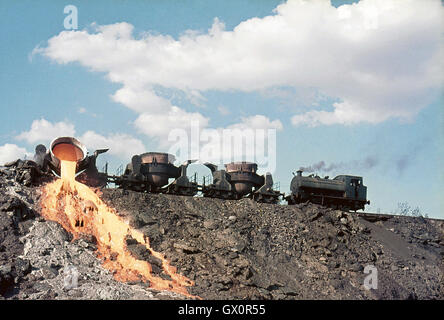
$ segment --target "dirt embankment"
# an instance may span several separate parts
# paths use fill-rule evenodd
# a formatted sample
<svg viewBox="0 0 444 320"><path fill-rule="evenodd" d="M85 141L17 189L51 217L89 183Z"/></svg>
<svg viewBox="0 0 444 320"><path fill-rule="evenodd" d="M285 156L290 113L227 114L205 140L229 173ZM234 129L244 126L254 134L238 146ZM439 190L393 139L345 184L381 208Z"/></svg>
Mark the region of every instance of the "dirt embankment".
<svg viewBox="0 0 444 320"><path fill-rule="evenodd" d="M132 226L139 228L149 237L154 248L165 253L178 269L197 283L190 291L206 299L414 299L443 299L443 262L444 242L443 238L444 222L426 220L421 218L395 217L387 221L370 223L350 213L328 209L315 205L286 206L262 204L246 199L238 201L143 194L118 190L105 190L104 199L124 216L129 218ZM363 285L367 274L363 272L367 265L374 265L378 273L378 289L366 290ZM133 252L144 259L150 255L137 245L130 245Z"/></svg>
<svg viewBox="0 0 444 320"><path fill-rule="evenodd" d="M353 214L312 205L287 206L260 204L247 199L236 201L163 195L144 194L120 190L106 189L102 198L134 227L143 231L149 238L154 249L163 253L181 273L195 281L195 286L188 291L205 299L444 299L443 261L444 245L443 234L444 222L408 217L395 217L386 221L369 222ZM179 299L183 297L167 292L159 292L149 289L147 284L117 282L96 257L94 240L88 239L74 240L57 223L44 221L39 215L40 188L26 187L14 180L15 172L0 169L0 296L9 299ZM129 239L128 246L134 255L151 263L154 273L163 273L159 261L142 246ZM78 274L78 284L73 289L66 285L66 277L73 266ZM363 281L377 270L377 289L366 290ZM376 267L368 275L363 271L370 265Z"/></svg>

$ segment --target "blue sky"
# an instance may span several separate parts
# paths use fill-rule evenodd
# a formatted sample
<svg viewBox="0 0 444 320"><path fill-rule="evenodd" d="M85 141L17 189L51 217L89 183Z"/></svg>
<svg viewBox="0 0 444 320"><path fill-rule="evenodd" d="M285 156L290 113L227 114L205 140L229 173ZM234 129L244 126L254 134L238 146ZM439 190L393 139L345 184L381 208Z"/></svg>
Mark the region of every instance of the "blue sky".
<svg viewBox="0 0 444 320"><path fill-rule="evenodd" d="M173 1L20 1L0 3L0 33L2 41L2 58L0 62L0 92L3 99L0 133L0 163L25 154L31 155L36 144L48 144L55 134L69 133L83 138L88 147L112 147L115 151L101 156L100 166L107 160L113 169L128 162L133 152L154 151L169 151L164 136L171 128L169 118L155 116L175 109L184 121L195 115L204 122L204 128L226 128L238 124L277 129L277 164L273 179L281 183L281 191L288 192L292 172L301 167L316 167L320 175L353 174L363 176L372 204L368 210L386 212L395 210L398 202L406 201L430 216L444 218L442 194L444 178L442 167L443 152L442 30L443 6L440 1L406 1L400 8L396 1L291 1L251 1ZM63 9L68 3L78 7L78 30L65 30ZM151 129L154 122L159 128Z"/></svg>

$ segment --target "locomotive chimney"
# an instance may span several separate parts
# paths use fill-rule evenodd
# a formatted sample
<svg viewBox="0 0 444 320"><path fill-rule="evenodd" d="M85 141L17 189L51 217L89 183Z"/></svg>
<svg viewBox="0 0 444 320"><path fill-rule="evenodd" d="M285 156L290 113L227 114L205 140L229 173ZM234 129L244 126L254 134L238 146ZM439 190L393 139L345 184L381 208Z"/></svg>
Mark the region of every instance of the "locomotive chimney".
<svg viewBox="0 0 444 320"><path fill-rule="evenodd" d="M297 172L297 176L302 176L302 172L304 172L302 170L298 170Z"/></svg>

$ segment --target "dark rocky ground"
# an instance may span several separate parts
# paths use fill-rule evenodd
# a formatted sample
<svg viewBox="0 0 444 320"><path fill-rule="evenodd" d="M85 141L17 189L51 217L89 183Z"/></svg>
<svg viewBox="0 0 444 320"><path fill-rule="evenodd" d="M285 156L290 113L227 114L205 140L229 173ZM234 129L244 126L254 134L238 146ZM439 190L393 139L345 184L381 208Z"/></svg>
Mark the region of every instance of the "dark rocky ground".
<svg viewBox="0 0 444 320"><path fill-rule="evenodd" d="M394 217L386 221L369 222L353 214L312 205L287 206L260 204L247 199L238 201L136 193L121 190L107 189L102 196L104 200L130 221L131 226L141 229L150 238L152 247L165 255L180 272L196 282L189 292L205 299L444 299L443 261L444 255L444 222L412 217ZM94 253L94 244L82 239L74 241L57 223L44 221L39 215L40 189L17 182L15 169L1 169L0 174L0 296L9 299L179 299L183 297L167 292L159 292L148 289L146 284L126 284L115 281L110 273L103 268ZM365 276L364 267L373 264L378 270L378 289L367 290L363 287ZM151 261L154 273L161 273L161 269L140 245L129 241L128 245L134 256ZM70 266L76 267L79 274L78 288L71 289L64 287L64 279Z"/></svg>

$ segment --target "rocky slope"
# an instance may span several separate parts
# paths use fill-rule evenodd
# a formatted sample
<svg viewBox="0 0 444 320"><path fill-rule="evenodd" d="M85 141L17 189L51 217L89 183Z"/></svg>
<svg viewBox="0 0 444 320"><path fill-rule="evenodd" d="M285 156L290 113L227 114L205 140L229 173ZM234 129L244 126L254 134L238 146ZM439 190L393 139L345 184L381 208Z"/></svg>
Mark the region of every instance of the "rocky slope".
<svg viewBox="0 0 444 320"><path fill-rule="evenodd" d="M443 261L444 253L444 222L410 217L394 217L386 221L369 222L353 214L312 205L286 206L261 204L245 199L239 201L147 194L111 189L105 189L102 198L133 226L141 230L149 237L153 248L163 253L181 273L196 282L189 292L205 299L444 299ZM44 221L39 215L40 188L17 183L15 169L0 170L0 295L7 299L181 299L185 297L168 292L160 292L148 289L148 283L118 283L101 265L95 254L94 242L83 239L72 241L71 237L57 223ZM151 262L155 273L163 273L159 264L142 246L129 239L127 244L134 256ZM378 277L378 288L369 290L363 288L366 265L375 265ZM74 289L66 285L66 278L73 266L79 275L78 286Z"/></svg>
<svg viewBox="0 0 444 320"><path fill-rule="evenodd" d="M112 274L102 267L101 261L96 258L95 252L96 248L93 242L82 239L75 240L57 223L45 220L39 216L41 189L37 186L25 186L19 178L23 176L23 172L14 168L0 170L0 299L134 299L183 299L184 297L167 291L161 292L149 289L147 284L141 283L121 283L114 280ZM78 277L77 284L73 287L71 280L73 267Z"/></svg>

